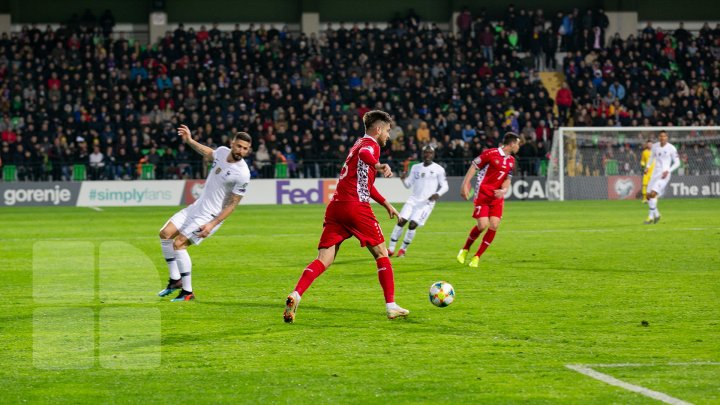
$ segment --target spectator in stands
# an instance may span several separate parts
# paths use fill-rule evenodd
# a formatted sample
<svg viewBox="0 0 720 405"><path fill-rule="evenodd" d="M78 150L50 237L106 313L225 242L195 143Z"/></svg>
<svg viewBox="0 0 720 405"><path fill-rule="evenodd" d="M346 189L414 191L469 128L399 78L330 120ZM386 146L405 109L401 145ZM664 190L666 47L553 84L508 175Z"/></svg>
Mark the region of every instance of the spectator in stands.
<svg viewBox="0 0 720 405"><path fill-rule="evenodd" d="M475 21L473 41L465 41L431 25L414 27L410 20L400 17L385 30L372 25L332 27L313 39L276 29L254 26L223 33L214 25L204 42L197 42L198 34L181 26L147 50L120 36L96 43L95 33L81 31L76 25L39 33L38 44L46 44L47 52L33 52L45 74L36 76L2 66L24 66L21 52L0 54L0 104L8 116L0 121L0 129L12 152L19 137L38 168L47 155L53 179L69 176L69 167L97 141L106 154L109 145L125 178L133 178L145 148L173 149L183 176L203 176L204 164L193 156L183 156L172 130L183 115L199 129L195 136L204 143L218 142L233 131L244 130L264 136L268 155L277 149L287 158L295 153L303 176L320 176L318 161L326 147L331 152L352 146L355 125L361 111L381 104L395 111L399 132L412 124L412 132L395 134L391 151L383 151L383 159L406 157L419 147L415 129L425 120L431 142L448 142L441 155L461 159L476 148L496 146L499 126L538 129L545 120L544 134L573 117L575 125L662 125L681 122L717 123L720 87L713 42L720 33L708 27L676 45L660 30L641 37L613 38L609 47L570 53L564 63L570 99L558 99L559 115L553 113L554 103L514 48L533 54L533 32L541 34L545 66L554 66L553 36L562 35L565 48L575 48L582 33L582 16L576 9L566 17L562 12L550 21L550 32L534 31L544 19L539 11L520 10L512 6L495 28L482 13ZM604 27L598 10L590 27L591 48L597 48L594 27ZM28 148L32 135L48 136L47 146ZM95 67L86 74L70 69L78 63ZM5 40L21 49L19 35ZM559 32L569 21L572 35ZM464 134L469 124L477 136ZM519 112L506 120L507 110Z"/></svg>
<svg viewBox="0 0 720 405"><path fill-rule="evenodd" d="M567 82L563 82L560 89L557 92L555 100L557 104L558 108L559 118L561 125L564 125L567 119L568 114L573 103L572 93L569 87Z"/></svg>
<svg viewBox="0 0 720 405"><path fill-rule="evenodd" d="M100 18L99 22L104 38L108 38L113 31L115 24L115 19L112 12L107 8Z"/></svg>
<svg viewBox="0 0 720 405"><path fill-rule="evenodd" d="M88 158L89 164L89 180L99 180L104 178L105 170L105 157L101 151L99 144L93 146L93 150L90 154Z"/></svg>
<svg viewBox="0 0 720 405"><path fill-rule="evenodd" d="M490 25L484 25L482 31L479 35L477 39L479 45L483 56L487 64L494 64L494 58L495 36Z"/></svg>
<svg viewBox="0 0 720 405"><path fill-rule="evenodd" d="M473 18L471 12L467 6L463 6L462 11L458 15L456 19L456 23L458 30L459 34L463 41L467 41L470 37L472 25Z"/></svg>
<svg viewBox="0 0 720 405"><path fill-rule="evenodd" d="M545 64L545 68L548 69L556 70L557 68L556 54L558 45L558 39L556 31L552 28L548 28L544 33L542 37L542 51L544 52Z"/></svg>

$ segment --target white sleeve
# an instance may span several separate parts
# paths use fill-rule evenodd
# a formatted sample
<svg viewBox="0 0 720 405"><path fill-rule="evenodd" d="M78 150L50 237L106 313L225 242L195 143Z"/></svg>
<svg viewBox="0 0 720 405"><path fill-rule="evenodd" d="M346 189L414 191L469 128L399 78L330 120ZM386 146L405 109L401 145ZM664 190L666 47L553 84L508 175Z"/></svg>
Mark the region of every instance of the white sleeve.
<svg viewBox="0 0 720 405"><path fill-rule="evenodd" d="M249 170L245 170L237 177L233 185L232 189L232 193L237 195L244 196L246 192L250 179Z"/></svg>
<svg viewBox="0 0 720 405"><path fill-rule="evenodd" d="M407 177L403 180L402 179L403 184L407 189L411 188L414 184L416 180L416 171L417 164L411 168L410 172Z"/></svg>
<svg viewBox="0 0 720 405"><path fill-rule="evenodd" d="M681 162L680 161L678 153L676 148L673 147L672 153L671 154L672 164L668 170L670 174L671 173L677 169L679 168Z"/></svg>
<svg viewBox="0 0 720 405"><path fill-rule="evenodd" d="M439 190L437 192L438 195L441 196L446 193L449 189L449 187L446 176L445 170L441 167L439 168L441 169L439 174L438 179L440 186Z"/></svg>

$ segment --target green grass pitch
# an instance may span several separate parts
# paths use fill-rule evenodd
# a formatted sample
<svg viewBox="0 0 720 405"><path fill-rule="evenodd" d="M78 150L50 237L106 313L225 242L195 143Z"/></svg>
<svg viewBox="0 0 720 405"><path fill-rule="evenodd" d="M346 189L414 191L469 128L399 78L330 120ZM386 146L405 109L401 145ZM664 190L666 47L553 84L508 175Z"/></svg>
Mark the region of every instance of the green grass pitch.
<svg viewBox="0 0 720 405"><path fill-rule="evenodd" d="M0 403L276 403L654 403L648 398L566 369L567 364L639 364L635 367L597 368L601 373L693 403L720 403L720 364L720 331L720 200L660 200L662 220L658 225L642 226L648 208L637 201L551 202L507 202L502 226L477 270L459 265L454 259L472 224L470 203L439 203L425 227L419 230L406 258L394 259L397 303L411 310L408 320L387 321L372 256L353 239L345 242L334 265L309 289L300 305L295 325L281 322L284 299L316 252L324 206L240 206L214 237L191 249L196 302L173 303L155 296L168 276L156 233L178 207L142 208L3 208L0 212L0 286ZM447 308L434 308L428 300L427 289L436 280L447 280L456 288L456 301ZM382 208L374 207L388 237L393 225Z"/></svg>

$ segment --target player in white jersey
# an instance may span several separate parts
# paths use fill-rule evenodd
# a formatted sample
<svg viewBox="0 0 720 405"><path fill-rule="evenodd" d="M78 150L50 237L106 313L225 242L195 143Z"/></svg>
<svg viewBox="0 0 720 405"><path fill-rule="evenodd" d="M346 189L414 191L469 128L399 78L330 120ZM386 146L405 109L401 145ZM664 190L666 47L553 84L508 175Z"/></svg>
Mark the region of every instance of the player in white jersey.
<svg viewBox="0 0 720 405"><path fill-rule="evenodd" d="M677 150L672 144L668 143L668 135L666 131L661 131L659 135L659 142L652 145L650 158L647 163L645 169L645 173L654 165L653 171L647 187L647 197L649 209L649 215L643 224L656 224L660 219L660 214L657 208L658 198L662 196L671 178L671 173L680 167L680 161Z"/></svg>
<svg viewBox="0 0 720 405"><path fill-rule="evenodd" d="M423 148L423 163L414 165L411 169L409 175L404 173L401 178L406 188L412 188L412 193L400 212L400 219L392 232L388 249L389 257L394 254L396 244L402 234L404 225L409 222L408 229L400 249L397 253L397 257L403 257L414 237L417 227L423 226L430 215L438 199L449 190L444 168L438 164L433 162L435 152L433 147L429 145Z"/></svg>
<svg viewBox="0 0 720 405"><path fill-rule="evenodd" d="M233 138L230 148L223 146L214 150L195 141L188 127L182 124L178 131L184 142L205 158L213 160L202 194L194 203L178 212L167 221L160 232L162 251L168 265L170 277L167 287L157 294L162 297L167 296L179 288L183 289L173 301L189 301L195 298L191 282L192 263L186 248L191 244L199 245L207 237L215 233L234 210L244 195L250 179L250 171L243 158L249 154L252 140L248 133L238 132Z"/></svg>

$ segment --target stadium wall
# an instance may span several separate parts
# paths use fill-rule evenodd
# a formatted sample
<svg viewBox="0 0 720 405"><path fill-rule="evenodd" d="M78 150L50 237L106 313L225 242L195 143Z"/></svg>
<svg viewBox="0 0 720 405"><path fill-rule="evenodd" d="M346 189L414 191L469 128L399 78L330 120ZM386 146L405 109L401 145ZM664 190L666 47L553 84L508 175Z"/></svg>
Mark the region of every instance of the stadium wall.
<svg viewBox="0 0 720 405"><path fill-rule="evenodd" d="M161 180L155 181L95 181L73 182L10 182L0 183L0 207L22 206L70 206L93 207L116 206L164 206L185 205L194 202L204 186L204 180ZM241 204L268 204L272 205L303 204L326 204L335 187L336 179L258 179L252 181L247 195ZM607 177L566 177L565 182L565 199L572 200L638 199L640 195L641 176L611 176ZM716 176L674 176L667 188L665 198L720 198L720 179ZM506 195L506 200L547 200L549 194L558 192L558 182L547 182L546 177L523 177L514 179L511 188ZM392 203L404 203L410 195L410 190L404 188L397 178L377 179L376 187ZM459 193L462 177L448 177L450 191L442 197L441 201L462 201Z"/></svg>

